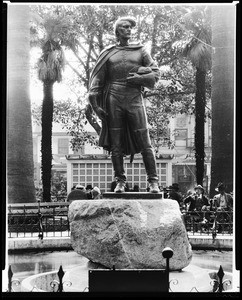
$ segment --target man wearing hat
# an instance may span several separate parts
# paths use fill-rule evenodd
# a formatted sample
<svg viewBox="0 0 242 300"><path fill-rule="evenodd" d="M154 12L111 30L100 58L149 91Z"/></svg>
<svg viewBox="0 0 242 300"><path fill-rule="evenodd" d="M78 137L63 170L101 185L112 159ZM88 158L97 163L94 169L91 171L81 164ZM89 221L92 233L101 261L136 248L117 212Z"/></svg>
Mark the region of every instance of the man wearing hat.
<svg viewBox="0 0 242 300"><path fill-rule="evenodd" d="M219 194L215 195L213 199L214 205L216 210L219 211L227 211L232 210L233 206L233 199L231 195L225 192L226 187L225 187L224 183L220 182L215 189Z"/></svg>
<svg viewBox="0 0 242 300"><path fill-rule="evenodd" d="M173 183L172 186L169 186L168 191L168 198L171 199L176 200L178 203L180 207L182 203L182 196L179 192L179 185L177 183Z"/></svg>
<svg viewBox="0 0 242 300"><path fill-rule="evenodd" d="M210 212L209 214L210 206L210 205L208 197L204 195L204 188L200 185L198 185L194 187L195 193L191 195L189 195L183 200L184 204L190 203L189 204L188 211L191 211L195 213L190 214L196 223L197 221L199 225L196 229L202 226L205 226L205 229L207 225L206 225L210 218ZM203 212L203 214L197 213L196 212Z"/></svg>
<svg viewBox="0 0 242 300"><path fill-rule="evenodd" d="M100 189L96 186L95 185L91 192L92 194L92 199L97 200L97 199L101 199L101 193Z"/></svg>
<svg viewBox="0 0 242 300"><path fill-rule="evenodd" d="M146 113L142 95L144 87L152 89L159 78L160 72L154 61L143 45L139 43L129 43L131 36L131 29L136 26L136 21L130 17L123 17L118 19L114 25L114 30L117 41L116 45L111 46L105 49L101 53L91 74L88 98L90 104L93 110L102 122L102 128L99 139L99 145L112 154L111 157L117 184L113 192L125 192L126 180L126 176L124 166L124 156L130 155L132 163L134 154L141 153L147 174L147 178L149 185L149 192L154 193L159 193L158 179L156 167L156 162L149 135Z"/></svg>
<svg viewBox="0 0 242 300"><path fill-rule="evenodd" d="M85 187L82 185L78 184L74 187L76 188L70 192L67 197L67 202L71 202L75 200L80 200L87 199L87 196Z"/></svg>
<svg viewBox="0 0 242 300"><path fill-rule="evenodd" d="M184 199L184 204L190 203L188 210L189 211L205 211L210 209L210 206L208 197L204 195L204 188L200 185L198 185L194 187L195 193L196 194L190 195Z"/></svg>
<svg viewBox="0 0 242 300"><path fill-rule="evenodd" d="M225 228L226 223L231 223L233 218L232 214L228 213L232 211L233 207L233 199L231 195L225 192L226 187L224 183L221 182L220 181L215 189L218 193L212 200L214 205L215 211L219 213L217 213L217 218L216 218L218 225L218 232L222 232L226 227ZM223 228L222 228L221 224L224 224ZM229 225L229 230L231 230L230 226Z"/></svg>

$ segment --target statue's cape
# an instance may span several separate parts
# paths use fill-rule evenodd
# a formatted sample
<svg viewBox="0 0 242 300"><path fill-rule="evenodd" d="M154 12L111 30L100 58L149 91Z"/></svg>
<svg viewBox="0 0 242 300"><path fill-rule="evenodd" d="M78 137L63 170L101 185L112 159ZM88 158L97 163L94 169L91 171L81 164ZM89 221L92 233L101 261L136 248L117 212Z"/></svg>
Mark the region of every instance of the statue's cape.
<svg viewBox="0 0 242 300"><path fill-rule="evenodd" d="M92 70L89 82L89 86L90 88L93 79L99 71L109 58L120 50L125 49L130 49L130 50L134 49L138 49L143 47L143 45L139 43L137 44L131 44L127 46L125 46L111 45L107 47L102 51L97 59L94 69Z"/></svg>
<svg viewBox="0 0 242 300"><path fill-rule="evenodd" d="M100 54L96 62L96 64L91 74L90 79L90 83L90 87L93 79L102 67L112 55L123 49L128 49L132 50L135 49L139 49L143 47L143 45L139 44L130 44L129 46L125 46L123 47L115 45L112 45L104 49ZM109 137L108 128L106 120L102 120L102 127L101 132L99 138L99 145L109 152L110 152L111 148ZM131 154L130 161L131 162L133 161L134 153L139 153L141 149L136 149L135 145L132 143L132 139L130 136L130 132L128 127L126 130L126 140L127 138L125 153L127 155ZM103 93L100 99L98 99L99 101L99 106L106 110L106 98L109 90L109 86L107 85L104 89Z"/></svg>

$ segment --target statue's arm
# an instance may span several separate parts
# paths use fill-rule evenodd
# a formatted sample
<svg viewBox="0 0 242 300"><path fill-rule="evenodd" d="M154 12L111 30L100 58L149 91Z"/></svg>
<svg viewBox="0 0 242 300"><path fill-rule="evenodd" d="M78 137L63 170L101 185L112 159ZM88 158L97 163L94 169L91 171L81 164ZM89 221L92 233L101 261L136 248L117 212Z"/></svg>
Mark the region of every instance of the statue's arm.
<svg viewBox="0 0 242 300"><path fill-rule="evenodd" d="M146 75L151 75L156 83L159 79L160 77L160 71L157 65L154 60L153 60L151 56L145 49L146 48L142 48L143 56L143 66L145 67L149 67L151 69L151 73Z"/></svg>
<svg viewBox="0 0 242 300"><path fill-rule="evenodd" d="M158 67L154 61L149 53L143 48L142 49L142 66L138 69L137 73L130 73L128 79L127 77L128 82L134 83L135 84L139 84L144 87L146 87L150 89L154 88L155 84L158 80L160 76L160 72Z"/></svg>
<svg viewBox="0 0 242 300"><path fill-rule="evenodd" d="M94 111L100 119L105 119L106 115L106 113L100 106L101 101L102 103L103 92L105 87L106 75L106 65L104 64L97 74L94 77L91 82L88 94L88 100Z"/></svg>

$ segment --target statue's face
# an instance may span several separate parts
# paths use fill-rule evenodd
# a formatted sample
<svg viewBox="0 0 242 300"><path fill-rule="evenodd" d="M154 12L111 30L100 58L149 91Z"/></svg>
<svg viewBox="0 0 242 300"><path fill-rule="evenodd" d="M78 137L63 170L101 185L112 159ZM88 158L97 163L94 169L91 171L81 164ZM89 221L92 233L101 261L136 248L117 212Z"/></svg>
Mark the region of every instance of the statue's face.
<svg viewBox="0 0 242 300"><path fill-rule="evenodd" d="M202 191L199 187L197 190L196 188L196 193L199 195L203 194L202 193Z"/></svg>
<svg viewBox="0 0 242 300"><path fill-rule="evenodd" d="M132 26L130 22L128 21L123 21L117 26L117 30L118 36L120 39L129 39L131 36L131 30Z"/></svg>

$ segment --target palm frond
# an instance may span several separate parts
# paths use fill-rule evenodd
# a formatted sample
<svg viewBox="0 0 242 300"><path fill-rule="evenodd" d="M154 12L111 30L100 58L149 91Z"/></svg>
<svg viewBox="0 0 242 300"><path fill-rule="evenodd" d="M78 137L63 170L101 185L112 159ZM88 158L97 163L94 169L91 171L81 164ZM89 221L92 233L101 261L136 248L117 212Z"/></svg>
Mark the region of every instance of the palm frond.
<svg viewBox="0 0 242 300"><path fill-rule="evenodd" d="M184 48L183 51L183 56L184 56L191 60L192 63L197 67L203 70L207 70L212 67L211 66L212 47L210 46L211 42L211 35L205 30L200 30L190 41Z"/></svg>
<svg viewBox="0 0 242 300"><path fill-rule="evenodd" d="M30 21L31 21L38 24L39 25L44 23L44 20L37 12L30 10Z"/></svg>
<svg viewBox="0 0 242 300"><path fill-rule="evenodd" d="M43 53L37 65L39 70L38 73L38 78L42 81L48 80L60 82L62 79L62 72L64 69L66 62L64 54L64 52L61 47L57 42L50 40L49 40L43 45L42 49Z"/></svg>
<svg viewBox="0 0 242 300"><path fill-rule="evenodd" d="M210 47L205 44L201 42L198 42L191 48L188 56L194 65L199 68L203 70L206 70L210 68L211 66L211 47Z"/></svg>
<svg viewBox="0 0 242 300"><path fill-rule="evenodd" d="M37 64L38 68L38 78L42 81L44 81L46 79L47 75L48 69L44 60L40 59Z"/></svg>

